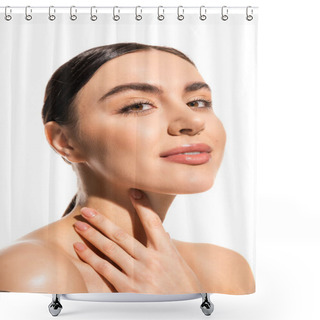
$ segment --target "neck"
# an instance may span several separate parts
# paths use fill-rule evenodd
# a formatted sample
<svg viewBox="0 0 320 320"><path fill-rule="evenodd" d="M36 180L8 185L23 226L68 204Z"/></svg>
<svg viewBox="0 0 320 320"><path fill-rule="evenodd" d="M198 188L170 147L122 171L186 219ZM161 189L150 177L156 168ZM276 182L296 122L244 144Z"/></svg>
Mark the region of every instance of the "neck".
<svg viewBox="0 0 320 320"><path fill-rule="evenodd" d="M77 202L74 208L64 219L66 219L72 224L79 220L87 222L82 216L80 210L83 207L93 208L110 220L144 245L147 245L147 238L142 224L137 213L136 212L129 197L129 188L112 188L112 190L103 194L86 194L82 193ZM150 205L154 212L158 214L161 220L164 221L167 212L176 195L162 194L140 190L146 195L149 200Z"/></svg>

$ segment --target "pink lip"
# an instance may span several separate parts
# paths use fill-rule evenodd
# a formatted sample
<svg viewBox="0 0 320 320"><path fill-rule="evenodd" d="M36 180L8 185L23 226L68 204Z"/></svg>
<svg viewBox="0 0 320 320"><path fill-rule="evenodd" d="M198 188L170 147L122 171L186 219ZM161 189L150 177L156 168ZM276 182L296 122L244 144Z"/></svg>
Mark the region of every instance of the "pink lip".
<svg viewBox="0 0 320 320"><path fill-rule="evenodd" d="M206 144L202 143L197 143L199 144L191 144L184 146L178 147L164 152L160 154L160 157L167 157L169 156L187 152L205 152L210 153L212 150L212 148Z"/></svg>
<svg viewBox="0 0 320 320"><path fill-rule="evenodd" d="M165 157L161 157L166 161L174 162L178 163L192 165L198 165L203 164L209 162L211 158L211 154L206 152L201 152L203 153L189 155L181 154L176 154Z"/></svg>

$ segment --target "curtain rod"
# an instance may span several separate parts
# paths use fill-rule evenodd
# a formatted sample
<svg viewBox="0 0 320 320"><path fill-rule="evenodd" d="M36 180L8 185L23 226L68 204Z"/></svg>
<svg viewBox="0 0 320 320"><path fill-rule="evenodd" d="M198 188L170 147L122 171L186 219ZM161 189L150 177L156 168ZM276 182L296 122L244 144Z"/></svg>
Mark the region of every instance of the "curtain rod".
<svg viewBox="0 0 320 320"><path fill-rule="evenodd" d="M116 6L53 6L55 8L64 8L66 9L72 7L87 9L89 9L93 7L96 8L108 8L112 9ZM27 7L29 7L39 9L45 9L51 7L49 6L0 6L0 8L5 9L6 7L23 9ZM225 6L229 9L245 9L248 7L247 6L235 7L237 6ZM216 7L208 6L202 6L208 9L220 9L224 6L214 6ZM135 9L137 6L118 6L116 7L121 8ZM142 8L152 9L156 9L160 6L154 6L150 7L146 6L138 6ZM188 6L182 6L183 8L192 9L197 9L201 7L201 6L194 7ZM175 7L167 6L162 6L160 7L174 9L180 7L178 6L173 6ZM248 6L253 9L256 9L260 7L252 6Z"/></svg>

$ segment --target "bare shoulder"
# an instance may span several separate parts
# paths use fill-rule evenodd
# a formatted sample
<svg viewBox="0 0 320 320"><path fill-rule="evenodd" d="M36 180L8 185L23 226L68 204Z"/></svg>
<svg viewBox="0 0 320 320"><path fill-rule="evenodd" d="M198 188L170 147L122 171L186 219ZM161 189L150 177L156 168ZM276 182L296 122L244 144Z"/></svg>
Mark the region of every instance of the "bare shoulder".
<svg viewBox="0 0 320 320"><path fill-rule="evenodd" d="M54 293L58 293L87 292L87 289L79 271L73 264L70 259L59 250L51 247L40 241L36 240L19 241L7 247L0 250L0 291L19 292Z"/></svg>
<svg viewBox="0 0 320 320"><path fill-rule="evenodd" d="M255 292L255 280L250 266L245 258L240 254L230 249L207 243L195 243L172 240L185 260L194 271L203 285L205 286L207 292L225 293L232 294L249 294Z"/></svg>

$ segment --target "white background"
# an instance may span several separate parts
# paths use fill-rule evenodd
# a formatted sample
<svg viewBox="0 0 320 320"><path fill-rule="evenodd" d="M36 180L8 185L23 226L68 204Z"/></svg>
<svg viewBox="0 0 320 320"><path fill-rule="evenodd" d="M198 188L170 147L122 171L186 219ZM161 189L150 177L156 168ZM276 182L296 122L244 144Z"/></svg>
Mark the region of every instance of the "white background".
<svg viewBox="0 0 320 320"><path fill-rule="evenodd" d="M101 0L63 1L54 0L24 1L14 0L0 3L1 5L62 6L76 5L81 6L159 6L198 6L202 5L213 6L259 6L258 74L258 206L256 243L256 269L257 293L246 296L236 296L216 294L210 296L216 307L211 319L297 320L303 319L314 320L319 319L319 309L316 304L320 299L319 289L320 285L320 235L318 231L320 224L320 205L318 199L320 188L320 153L318 140L320 136L319 116L320 102L320 44L319 40L320 22L320 3L315 0L291 1L226 1L149 0L105 1ZM141 303L107 303L70 301L62 300L63 308L59 318L75 319L205 319L200 309L201 299L178 302ZM0 319L51 319L47 306L51 300L51 295L12 293L0 293Z"/></svg>

